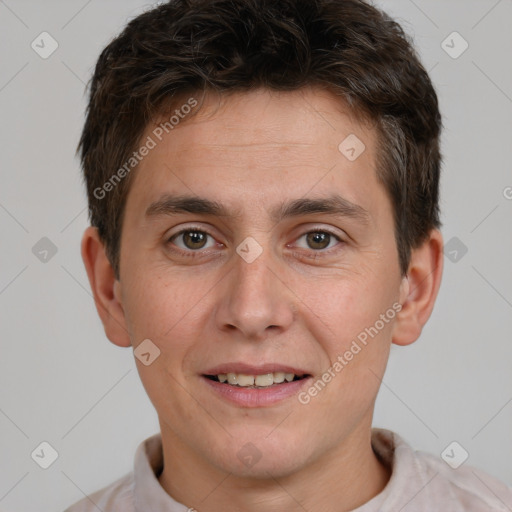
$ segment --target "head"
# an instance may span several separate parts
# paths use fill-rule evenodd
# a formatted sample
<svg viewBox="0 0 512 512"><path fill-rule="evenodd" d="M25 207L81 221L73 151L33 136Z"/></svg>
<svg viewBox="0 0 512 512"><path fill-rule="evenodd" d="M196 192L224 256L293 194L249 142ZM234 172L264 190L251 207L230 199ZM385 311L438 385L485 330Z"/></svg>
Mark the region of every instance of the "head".
<svg viewBox="0 0 512 512"><path fill-rule="evenodd" d="M224 471L255 476L286 474L313 463L370 429L374 403L392 343L408 345L417 339L432 310L442 274L442 243L438 208L440 116L435 91L410 42L397 23L375 8L359 0L179 0L163 4L133 20L101 54L92 80L87 117L79 147L88 194L91 225L83 237L82 252L98 309L108 338L118 346L149 347L148 365L137 359L142 381L158 413L164 438L187 449L198 462ZM232 370L249 375L285 371L303 377L290 385L285 398L262 394L255 398L228 396L213 379ZM262 458L249 467L240 456L251 442Z"/></svg>

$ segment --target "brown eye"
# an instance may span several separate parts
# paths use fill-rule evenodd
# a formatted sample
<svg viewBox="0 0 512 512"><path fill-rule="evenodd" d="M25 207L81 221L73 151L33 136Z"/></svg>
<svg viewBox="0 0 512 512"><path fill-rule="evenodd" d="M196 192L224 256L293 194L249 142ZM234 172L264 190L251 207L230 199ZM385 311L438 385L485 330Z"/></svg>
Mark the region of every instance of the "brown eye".
<svg viewBox="0 0 512 512"><path fill-rule="evenodd" d="M324 232L313 232L306 234L306 238L308 246L312 249L316 249L318 250L325 249L329 245L331 238L331 234Z"/></svg>
<svg viewBox="0 0 512 512"><path fill-rule="evenodd" d="M210 248L215 245L215 241L211 235L207 232L195 229L186 229L174 234L169 240L169 244L171 242L182 250L195 251L205 248Z"/></svg>
<svg viewBox="0 0 512 512"><path fill-rule="evenodd" d="M183 243L187 248L192 249L200 249L204 247L206 243L208 234L198 231L187 231L182 234Z"/></svg>

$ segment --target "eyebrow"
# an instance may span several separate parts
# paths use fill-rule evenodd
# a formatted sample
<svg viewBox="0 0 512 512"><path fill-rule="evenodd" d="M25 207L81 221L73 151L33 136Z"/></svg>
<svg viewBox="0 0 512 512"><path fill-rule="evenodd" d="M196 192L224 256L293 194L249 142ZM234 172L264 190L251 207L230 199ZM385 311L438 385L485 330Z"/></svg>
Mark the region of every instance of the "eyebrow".
<svg viewBox="0 0 512 512"><path fill-rule="evenodd" d="M276 223L288 218L311 214L323 213L351 218L365 225L370 222L371 217L368 211L361 206L351 202L336 193L324 198L300 198L279 205L270 211L270 218ZM188 195L175 195L165 194L150 205L145 212L146 218L184 213L202 214L223 217L236 217L240 212L231 212L219 202L198 196Z"/></svg>

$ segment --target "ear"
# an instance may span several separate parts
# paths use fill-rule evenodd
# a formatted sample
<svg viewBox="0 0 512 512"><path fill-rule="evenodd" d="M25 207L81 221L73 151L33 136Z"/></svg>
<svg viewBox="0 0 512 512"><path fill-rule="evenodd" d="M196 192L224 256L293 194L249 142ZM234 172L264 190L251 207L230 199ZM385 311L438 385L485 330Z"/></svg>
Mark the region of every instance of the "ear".
<svg viewBox="0 0 512 512"><path fill-rule="evenodd" d="M84 262L97 310L103 324L106 335L111 342L122 347L127 347L131 345L129 334L127 328L121 300L121 284L115 277L114 271L106 254L104 245L99 236L97 228L91 226L86 229L82 238L81 249L82 258Z"/></svg>
<svg viewBox="0 0 512 512"><path fill-rule="evenodd" d="M424 326L431 315L441 282L443 266L443 239L439 230L432 229L428 239L419 247L412 251L407 276L403 278L400 288L400 301L402 308L396 317L396 321L393 329L392 342L398 345L409 345L418 339Z"/></svg>

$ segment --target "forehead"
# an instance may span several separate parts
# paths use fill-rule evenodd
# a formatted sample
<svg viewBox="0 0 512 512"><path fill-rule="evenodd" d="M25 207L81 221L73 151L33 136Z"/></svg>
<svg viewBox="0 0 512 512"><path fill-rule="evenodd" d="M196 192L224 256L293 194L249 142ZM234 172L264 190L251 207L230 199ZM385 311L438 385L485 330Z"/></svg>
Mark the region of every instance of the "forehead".
<svg viewBox="0 0 512 512"><path fill-rule="evenodd" d="M194 100L198 102L197 106L191 110L190 115L183 113L178 120L176 115L173 121L182 133L186 127L200 137L192 142L195 146L208 144L222 146L227 144L242 151L249 147L269 147L280 144L287 145L291 149L322 144L328 132L335 141L343 134L342 128L357 130L363 137L373 137L373 131L368 122L363 122L363 116L358 114L341 98L326 90L310 87L292 91L275 91L267 89L257 89L246 92L237 92L226 94L207 93L204 97L199 98L195 96L183 97L173 103L171 114L163 114L147 127L146 132L150 134L151 128L161 126L171 119L173 112L180 111L186 104ZM225 136L229 135L230 139L226 141Z"/></svg>
<svg viewBox="0 0 512 512"><path fill-rule="evenodd" d="M208 95L202 103L197 96L197 111L188 117L182 110L180 116L164 115L148 125L141 140L153 139L154 147L137 167L128 198L131 207L142 209L164 192L196 194L247 209L258 205L266 207L273 198L287 194L296 198L311 194L317 196L335 191L354 203L369 204L376 199L375 194L383 192L376 178L375 148L376 144L376 131L366 123L361 122L341 99L326 91L311 89L289 92L259 90L222 96ZM180 109L178 102L172 109Z"/></svg>

